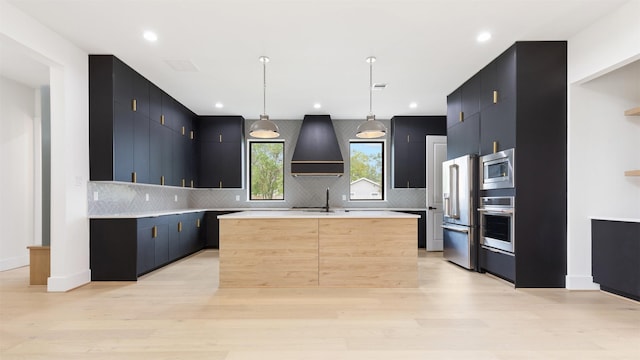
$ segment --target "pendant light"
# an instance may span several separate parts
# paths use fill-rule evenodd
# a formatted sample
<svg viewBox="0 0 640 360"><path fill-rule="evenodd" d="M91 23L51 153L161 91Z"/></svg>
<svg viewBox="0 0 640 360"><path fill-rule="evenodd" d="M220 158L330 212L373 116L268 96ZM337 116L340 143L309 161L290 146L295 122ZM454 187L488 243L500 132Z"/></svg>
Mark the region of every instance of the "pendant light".
<svg viewBox="0 0 640 360"><path fill-rule="evenodd" d="M258 138L275 138L279 137L279 130L276 124L270 120L268 115L266 113L266 63L268 63L270 59L266 56L262 56L258 59L263 65L263 112L260 116L259 120L254 122L251 126L249 132L250 136Z"/></svg>
<svg viewBox="0 0 640 360"><path fill-rule="evenodd" d="M379 121L375 120L375 116L372 111L372 90L373 92L372 73L373 64L376 60L376 57L369 57L365 60L369 63L370 71L370 80L369 84L370 100L369 113L366 118L366 121L360 124L357 129L356 137L361 138L377 138L382 137L386 135L387 130L384 124Z"/></svg>

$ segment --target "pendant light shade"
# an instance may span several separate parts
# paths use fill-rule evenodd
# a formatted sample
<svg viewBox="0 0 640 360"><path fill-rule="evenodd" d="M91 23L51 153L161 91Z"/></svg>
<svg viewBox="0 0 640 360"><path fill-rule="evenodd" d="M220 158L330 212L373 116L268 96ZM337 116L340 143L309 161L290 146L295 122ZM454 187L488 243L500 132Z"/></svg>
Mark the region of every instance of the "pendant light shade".
<svg viewBox="0 0 640 360"><path fill-rule="evenodd" d="M370 80L369 85L370 99L369 114L366 118L366 121L360 124L357 129L356 137L361 138L377 138L382 137L386 135L387 130L385 125L379 121L375 120L375 116L372 111L372 93L373 89L372 76L372 71L373 63L377 59L374 57L369 57L365 60L369 63L370 69Z"/></svg>
<svg viewBox="0 0 640 360"><path fill-rule="evenodd" d="M276 124L270 120L268 115L266 113L266 63L269 62L269 58L265 56L261 56L259 59L263 66L263 112L260 116L259 120L254 122L250 127L249 133L251 137L262 138L275 138L279 137L279 130Z"/></svg>

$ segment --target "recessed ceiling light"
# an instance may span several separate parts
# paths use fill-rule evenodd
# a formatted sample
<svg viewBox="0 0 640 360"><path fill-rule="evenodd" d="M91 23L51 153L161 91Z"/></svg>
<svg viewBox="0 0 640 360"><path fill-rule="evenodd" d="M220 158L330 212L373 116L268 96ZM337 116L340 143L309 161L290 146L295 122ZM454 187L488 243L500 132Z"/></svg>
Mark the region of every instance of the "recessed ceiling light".
<svg viewBox="0 0 640 360"><path fill-rule="evenodd" d="M316 103L313 105L314 109L319 109L321 108L321 104L320 103Z"/></svg>
<svg viewBox="0 0 640 360"><path fill-rule="evenodd" d="M151 31L145 31L143 34L143 36L146 40L150 42L154 42L157 41L158 37L157 34Z"/></svg>
<svg viewBox="0 0 640 360"><path fill-rule="evenodd" d="M224 107L224 104L220 102L216 102L215 104L215 108L216 108L220 109Z"/></svg>
<svg viewBox="0 0 640 360"><path fill-rule="evenodd" d="M478 34L477 39L478 42L485 42L491 39L492 36L491 33L484 31L486 32L480 32L482 33Z"/></svg>
<svg viewBox="0 0 640 360"><path fill-rule="evenodd" d="M415 102L411 102L409 105L409 107L413 109L417 108L417 103Z"/></svg>

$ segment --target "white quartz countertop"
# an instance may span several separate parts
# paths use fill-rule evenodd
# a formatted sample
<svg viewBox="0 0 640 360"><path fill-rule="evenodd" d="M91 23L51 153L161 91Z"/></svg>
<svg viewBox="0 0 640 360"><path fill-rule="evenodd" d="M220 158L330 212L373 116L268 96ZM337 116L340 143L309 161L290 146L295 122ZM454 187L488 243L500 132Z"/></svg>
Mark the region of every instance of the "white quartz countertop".
<svg viewBox="0 0 640 360"><path fill-rule="evenodd" d="M605 217L591 216L590 219L595 220L614 221L627 222L631 222L640 223L640 218L627 218L609 217Z"/></svg>
<svg viewBox="0 0 640 360"><path fill-rule="evenodd" d="M245 211L224 215L218 216L218 219L277 219L300 218L418 218L421 216L412 214L399 212L377 210L373 211L353 210L338 210L330 212L317 211L291 210L273 211Z"/></svg>
<svg viewBox="0 0 640 360"><path fill-rule="evenodd" d="M209 209L176 209L172 210L160 211L136 212L126 213L122 213L103 215L89 215L88 218L91 219L113 219L134 218L138 218L155 217L169 215L207 211Z"/></svg>
<svg viewBox="0 0 640 360"><path fill-rule="evenodd" d="M131 219L162 216L207 211L227 211L250 212L254 213L261 212L277 213L289 213L297 211L307 213L311 211L293 209L253 208L248 208L213 208L191 209L179 209L160 211L126 212L110 214L94 215L89 215L88 219ZM335 213L343 212L358 212L381 213L379 212L391 213L394 211L426 211L426 209L392 208L383 209L379 208L372 209L368 208L358 209L345 209L341 208L335 210ZM367 216L370 217L380 217L378 216ZM328 217L325 215L320 215L323 217ZM410 216L414 218L418 216Z"/></svg>

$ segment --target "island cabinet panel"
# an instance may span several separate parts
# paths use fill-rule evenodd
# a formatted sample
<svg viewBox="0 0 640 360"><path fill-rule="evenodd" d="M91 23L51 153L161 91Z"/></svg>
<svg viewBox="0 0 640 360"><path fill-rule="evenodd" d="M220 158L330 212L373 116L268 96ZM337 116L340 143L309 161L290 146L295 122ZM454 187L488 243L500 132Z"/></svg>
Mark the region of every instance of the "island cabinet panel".
<svg viewBox="0 0 640 360"><path fill-rule="evenodd" d="M220 250L219 255L220 287L318 287L318 219L249 219L245 220L229 219L220 219Z"/></svg>
<svg viewBox="0 0 640 360"><path fill-rule="evenodd" d="M319 219L319 286L325 287L418 287L417 270L417 253L416 242L417 234L416 219Z"/></svg>

